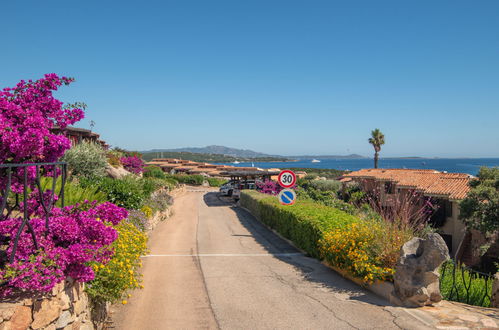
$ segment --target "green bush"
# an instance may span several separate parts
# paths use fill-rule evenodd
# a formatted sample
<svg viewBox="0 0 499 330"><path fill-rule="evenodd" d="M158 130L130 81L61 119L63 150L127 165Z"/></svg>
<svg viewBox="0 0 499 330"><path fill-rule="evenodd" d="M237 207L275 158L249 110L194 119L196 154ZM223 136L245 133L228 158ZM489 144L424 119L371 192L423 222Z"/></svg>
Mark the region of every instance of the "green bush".
<svg viewBox="0 0 499 330"><path fill-rule="evenodd" d="M214 178L208 178L206 179L211 187L219 187L226 183L228 181L224 179Z"/></svg>
<svg viewBox="0 0 499 330"><path fill-rule="evenodd" d="M336 180L313 180L309 182L309 185L315 189L321 191L330 191L336 193L341 190L341 182L340 182Z"/></svg>
<svg viewBox="0 0 499 330"><path fill-rule="evenodd" d="M174 177L178 182L191 185L202 185L205 179L205 177L201 175L175 175Z"/></svg>
<svg viewBox="0 0 499 330"><path fill-rule="evenodd" d="M286 206L280 205L276 197L273 197L253 191L242 191L240 202L242 206L248 209L264 223L295 243L299 247L314 257L319 258L321 254L319 245L319 241L323 238L324 233L336 227L341 227L361 220L340 210L307 200L298 200L294 206Z"/></svg>
<svg viewBox="0 0 499 330"><path fill-rule="evenodd" d="M99 203L105 202L107 197L105 193L99 190L98 188L89 186L86 187L81 185L75 181L66 181L64 188L64 201L65 206L72 205L83 202L86 200L91 201L96 201ZM45 177L41 177L41 186L43 191L52 190L52 185L53 179ZM59 194L61 187L62 180L60 176L56 181L55 190L56 194ZM56 205L60 207L62 206L62 199L59 199Z"/></svg>
<svg viewBox="0 0 499 330"><path fill-rule="evenodd" d="M61 160L67 162L69 171L73 175L83 177L101 177L105 175L105 170L108 163L105 150L99 145L95 143L83 142L74 146L65 153Z"/></svg>
<svg viewBox="0 0 499 330"><path fill-rule="evenodd" d="M165 179L166 177L165 173L164 172L160 167L151 165L144 168L143 176L146 177L150 177L154 178Z"/></svg>
<svg viewBox="0 0 499 330"><path fill-rule="evenodd" d="M129 209L141 209L145 199L144 186L140 179L137 179L131 176L128 176L120 179L102 178L98 183L98 188L105 192L109 201L119 206Z"/></svg>
<svg viewBox="0 0 499 330"><path fill-rule="evenodd" d="M444 299L454 301L465 303L477 306L490 307L490 297L492 290L492 278L489 278L487 282L484 277L480 276L468 270L461 265L455 265L453 261L449 260L442 265L440 269L440 273L441 277L440 282L440 290ZM469 295L468 296L466 288L468 288ZM455 276L453 276L454 270L455 272Z"/></svg>

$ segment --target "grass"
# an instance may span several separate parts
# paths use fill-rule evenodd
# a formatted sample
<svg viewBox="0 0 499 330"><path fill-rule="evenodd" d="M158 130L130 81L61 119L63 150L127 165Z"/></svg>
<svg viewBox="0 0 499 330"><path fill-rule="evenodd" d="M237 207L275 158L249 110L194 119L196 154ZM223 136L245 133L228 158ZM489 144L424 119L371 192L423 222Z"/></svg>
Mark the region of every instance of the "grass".
<svg viewBox="0 0 499 330"><path fill-rule="evenodd" d="M455 301L477 306L488 307L490 306L490 297L492 290L492 285L493 279L469 270L462 265L456 265L452 259L443 264L440 270L441 277L440 282L440 288L442 296L447 300Z"/></svg>

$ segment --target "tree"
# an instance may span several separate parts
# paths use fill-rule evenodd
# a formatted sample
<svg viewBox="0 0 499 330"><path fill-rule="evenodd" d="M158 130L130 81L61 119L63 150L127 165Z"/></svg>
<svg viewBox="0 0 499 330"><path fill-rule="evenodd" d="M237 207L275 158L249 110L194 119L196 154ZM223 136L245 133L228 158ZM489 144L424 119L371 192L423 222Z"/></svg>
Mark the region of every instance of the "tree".
<svg viewBox="0 0 499 330"><path fill-rule="evenodd" d="M368 142L373 145L375 151L374 160L374 168L378 168L379 151L380 152L381 151L381 147L385 142L385 138L383 133L377 128L371 132L371 138L368 139Z"/></svg>
<svg viewBox="0 0 499 330"><path fill-rule="evenodd" d="M476 229L488 236L490 236L499 231L499 167L492 168L482 167L479 172L478 176L478 180L474 180L470 182L471 189L467 196L460 204L460 217L468 228Z"/></svg>

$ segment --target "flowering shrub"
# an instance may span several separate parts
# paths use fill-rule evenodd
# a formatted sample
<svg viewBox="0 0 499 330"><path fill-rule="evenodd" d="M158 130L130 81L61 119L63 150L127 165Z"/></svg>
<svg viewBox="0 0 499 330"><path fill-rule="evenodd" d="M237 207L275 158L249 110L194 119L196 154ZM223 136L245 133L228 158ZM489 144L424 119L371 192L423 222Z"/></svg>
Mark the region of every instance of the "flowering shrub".
<svg viewBox="0 0 499 330"><path fill-rule="evenodd" d="M53 97L52 92L57 90L63 84L68 85L75 79L64 77L59 77L55 74L46 74L42 79L35 81L20 81L14 88L4 88L0 93L0 163L54 162L58 160L71 145L70 141L66 136L53 134L50 130L57 125L62 129L77 122L84 117L83 110L76 106L63 107L63 103ZM21 192L23 188L21 182L24 173L24 169L18 169L13 175L13 191ZM34 168L28 171L28 179L32 182L36 175ZM5 187L6 178L2 175L0 179L0 189Z"/></svg>
<svg viewBox="0 0 499 330"><path fill-rule="evenodd" d="M267 194L274 195L278 195L281 190L284 189L276 182L271 180L267 180L263 182L256 182L257 190L262 193Z"/></svg>
<svg viewBox="0 0 499 330"><path fill-rule="evenodd" d="M412 231L397 223L389 223L374 217L362 218L356 215L349 214L336 208L309 200L299 199L292 207L279 205L277 198L253 191L244 191L241 195L241 205L248 209L263 222L277 231L314 257L323 258L333 265L347 271L352 275L368 282L375 280L391 280L401 246L412 238Z"/></svg>
<svg viewBox="0 0 499 330"><path fill-rule="evenodd" d="M128 216L127 211L110 203L99 204L87 202L63 208L54 208L52 215L49 220L50 226L46 235L45 219L38 217L30 220L30 224L33 228L37 239L38 247L35 246L30 233L23 231L20 237L18 249L13 262L7 262L5 266L0 272L0 281L4 284L0 292L5 296L15 290L47 292L68 275L81 282L86 282L94 278L94 270L88 265L93 262L107 263L114 253L110 246L116 239L118 235L114 227L122 220ZM7 240L7 255L12 252L14 242L13 238L17 232L21 223L20 218L12 218L1 222L0 235ZM42 216L36 212L34 216Z"/></svg>
<svg viewBox="0 0 499 330"><path fill-rule="evenodd" d="M137 210L131 210L128 217L127 222L132 224L136 227L142 232L146 232L151 229L151 224L149 219L144 212Z"/></svg>
<svg viewBox="0 0 499 330"><path fill-rule="evenodd" d="M372 222L362 221L349 224L345 227L335 228L330 231L325 233L323 238L319 243L321 247L322 257L328 261L332 265L347 271L354 276L362 279L366 282L371 282L376 279L379 280L391 280L394 273L396 259L391 258L394 251L398 257L399 249L405 242L397 241L396 244L388 244L389 249L384 249L386 244L380 244L380 234L385 232L381 222ZM398 236L405 239L405 235Z"/></svg>
<svg viewBox="0 0 499 330"><path fill-rule="evenodd" d="M86 290L92 299L96 301L109 301L114 302L124 298L128 290L141 287L141 275L138 270L142 265L140 257L147 253L147 235L126 220L116 227L119 234L117 240L113 243L114 255L112 259L106 264L96 261L91 267L96 274L95 279L89 283ZM126 303L125 299L122 303Z"/></svg>
<svg viewBox="0 0 499 330"><path fill-rule="evenodd" d="M141 174L144 170L144 163L142 159L135 155L133 156L122 157L120 160L123 165L125 169L132 173L137 174Z"/></svg>

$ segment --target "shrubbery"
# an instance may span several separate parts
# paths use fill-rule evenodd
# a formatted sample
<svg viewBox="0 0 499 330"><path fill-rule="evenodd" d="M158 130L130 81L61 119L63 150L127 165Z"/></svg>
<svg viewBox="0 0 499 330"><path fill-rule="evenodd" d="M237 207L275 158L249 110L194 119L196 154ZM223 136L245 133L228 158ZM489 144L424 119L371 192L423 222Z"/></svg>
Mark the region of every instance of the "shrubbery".
<svg viewBox="0 0 499 330"><path fill-rule="evenodd" d="M61 160L67 162L69 170L72 175L87 177L100 177L105 175L105 170L108 163L107 162L106 154L102 146L95 143L83 142L75 145L70 149L68 149Z"/></svg>
<svg viewBox="0 0 499 330"><path fill-rule="evenodd" d="M172 177L179 182L182 183L190 185L202 185L205 179L205 177L201 175L176 175Z"/></svg>
<svg viewBox="0 0 499 330"><path fill-rule="evenodd" d="M208 177L210 178L206 178L206 179L211 187L219 187L226 183L228 181L225 179L214 178Z"/></svg>
<svg viewBox="0 0 499 330"><path fill-rule="evenodd" d="M107 264L98 263L94 263L92 267L96 274L94 280L89 283L86 290L90 296L94 301L101 302L107 301L114 302L124 299L127 292L132 289L141 287L141 275L138 271L142 265L140 257L146 254L147 250L147 235L141 231L133 224L126 221L116 227L118 234L117 240L113 243L114 253L113 257ZM126 303L126 299L121 302Z"/></svg>
<svg viewBox="0 0 499 330"><path fill-rule="evenodd" d="M165 173L164 172L160 167L151 165L144 168L143 176L146 177L150 177L154 178L165 179L166 177Z"/></svg>
<svg viewBox="0 0 499 330"><path fill-rule="evenodd" d="M413 235L410 231L402 230L395 224L389 224L371 217L365 217L355 216L329 206L309 200L300 199L292 206L283 206L279 204L276 198L253 191L244 191L241 195L241 204L248 209L264 223L292 241L299 247L314 257L325 259L334 266L347 270L354 276L367 281L391 279L400 248Z"/></svg>

